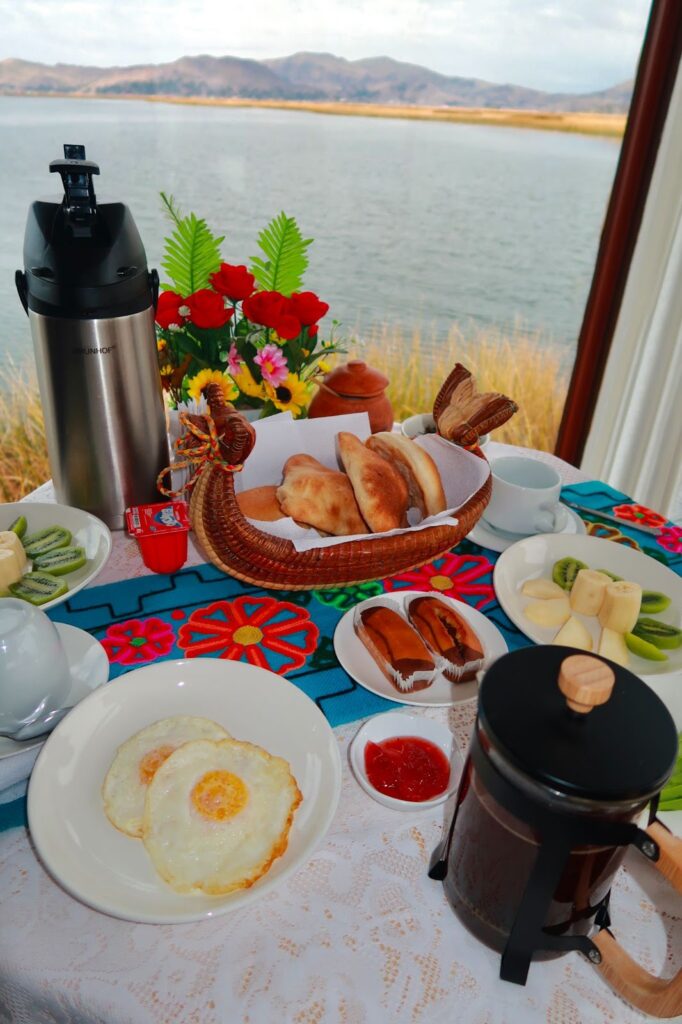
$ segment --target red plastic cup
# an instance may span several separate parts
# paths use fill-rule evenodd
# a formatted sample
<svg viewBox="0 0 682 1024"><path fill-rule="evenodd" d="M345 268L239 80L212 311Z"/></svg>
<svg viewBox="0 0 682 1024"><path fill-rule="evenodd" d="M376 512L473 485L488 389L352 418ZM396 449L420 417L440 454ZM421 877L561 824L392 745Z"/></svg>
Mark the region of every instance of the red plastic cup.
<svg viewBox="0 0 682 1024"><path fill-rule="evenodd" d="M155 573L166 574L179 570L187 560L189 522L187 504L180 499L156 504L149 504L127 508L126 513L127 532L137 539L144 564Z"/></svg>

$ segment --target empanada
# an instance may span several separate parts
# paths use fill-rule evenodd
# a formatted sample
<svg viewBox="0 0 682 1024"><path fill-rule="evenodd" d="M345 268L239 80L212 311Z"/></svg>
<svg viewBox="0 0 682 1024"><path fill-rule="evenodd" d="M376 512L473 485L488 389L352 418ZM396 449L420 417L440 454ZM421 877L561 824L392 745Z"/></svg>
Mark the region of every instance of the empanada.
<svg viewBox="0 0 682 1024"><path fill-rule="evenodd" d="M398 470L389 462L365 446L355 435L341 431L337 436L341 459L350 479L360 512L371 531L377 533L406 527L409 502L408 486Z"/></svg>
<svg viewBox="0 0 682 1024"><path fill-rule="evenodd" d="M397 433L379 432L370 436L365 443L368 448L390 462L401 474L407 483L409 495L409 507L418 509L423 517L435 515L446 509L446 500L439 472L433 459L421 446L411 439Z"/></svg>
<svg viewBox="0 0 682 1024"><path fill-rule="evenodd" d="M284 513L299 522L312 526L325 533L336 536L367 534L368 528L361 516L349 478L343 473L328 468L312 457L304 454L298 454L289 458L285 464L283 484L277 489L276 497Z"/></svg>

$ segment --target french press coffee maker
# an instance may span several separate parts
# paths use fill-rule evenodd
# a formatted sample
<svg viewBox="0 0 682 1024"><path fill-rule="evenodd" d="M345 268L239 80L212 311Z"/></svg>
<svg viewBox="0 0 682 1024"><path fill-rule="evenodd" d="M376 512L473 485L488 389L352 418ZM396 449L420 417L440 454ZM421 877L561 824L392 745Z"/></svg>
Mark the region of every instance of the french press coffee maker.
<svg viewBox="0 0 682 1024"><path fill-rule="evenodd" d="M501 954L500 978L525 985L531 960L549 959L577 949L596 965L614 988L635 1006L659 1017L682 1013L682 971L669 983L650 975L626 955L609 930L609 897L612 880L628 846L635 845L682 893L682 841L671 835L655 817L658 795L673 771L678 749L677 731L668 710L652 689L631 672L604 659L557 646L536 646L516 651L497 660L482 679L477 718L450 828L432 858L429 876L443 881L447 898L459 918L478 939ZM649 828L639 825L649 807Z"/></svg>

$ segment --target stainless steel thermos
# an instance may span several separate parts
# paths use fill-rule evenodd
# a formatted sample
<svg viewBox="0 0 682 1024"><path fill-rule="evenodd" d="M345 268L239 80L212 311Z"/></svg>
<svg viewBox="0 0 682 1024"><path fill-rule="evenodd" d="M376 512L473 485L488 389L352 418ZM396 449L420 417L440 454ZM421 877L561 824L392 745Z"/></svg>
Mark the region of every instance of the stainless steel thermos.
<svg viewBox="0 0 682 1024"><path fill-rule="evenodd" d="M53 481L58 501L92 512L114 529L123 528L125 507L159 500L155 478L170 462L157 355L154 320L159 275L148 271L143 245L129 209L122 202L96 200L92 176L99 173L98 165L85 159L84 146L64 145L65 159L51 162L50 171L62 175L64 198L37 199L29 209L24 242L24 271L16 271L17 290L30 320Z"/></svg>

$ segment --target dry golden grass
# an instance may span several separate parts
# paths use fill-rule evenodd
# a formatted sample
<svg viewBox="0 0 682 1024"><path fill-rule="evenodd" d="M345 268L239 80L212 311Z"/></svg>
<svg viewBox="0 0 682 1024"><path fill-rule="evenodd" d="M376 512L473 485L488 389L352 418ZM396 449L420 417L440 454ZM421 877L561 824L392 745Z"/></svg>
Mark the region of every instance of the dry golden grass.
<svg viewBox="0 0 682 1024"><path fill-rule="evenodd" d="M625 131L626 115L596 112L555 112L511 109L439 107L340 102L320 102L181 97L144 97L151 102L167 102L188 105L198 105L275 108L330 115L437 121L565 132L621 138ZM140 97L124 97L132 99Z"/></svg>
<svg viewBox="0 0 682 1024"><path fill-rule="evenodd" d="M282 109L329 115L371 117L394 119L423 120L556 131L621 138L625 131L626 115L617 113L587 112L563 112L523 110L510 108L475 108L341 102L320 102L211 97L145 96L134 94L107 95L76 93L40 93L41 98L96 99L109 99L167 103L191 106L213 106ZM24 95L37 95L28 92Z"/></svg>
<svg viewBox="0 0 682 1024"><path fill-rule="evenodd" d="M41 406L35 372L32 367L19 367L10 362L0 374L0 502L8 502L18 500L50 477Z"/></svg>
<svg viewBox="0 0 682 1024"><path fill-rule="evenodd" d="M358 356L386 374L390 381L389 394L396 418L401 420L412 414L431 410L439 387L456 362L461 362L474 373L480 390L501 391L514 399L520 407L516 415L493 434L496 440L548 451L554 450L568 382L568 367L561 348L517 329L510 334L491 328L463 330L454 327L446 340L426 336L418 328L408 336L398 327L382 325L362 341L354 339L342 359ZM50 474L35 370L10 364L0 375L0 503L17 500L48 479Z"/></svg>
<svg viewBox="0 0 682 1024"><path fill-rule="evenodd" d="M406 337L399 328L385 325L349 347L349 351L385 373L390 382L388 391L396 419L431 410L439 387L455 364L459 361L472 371L480 390L502 392L516 401L520 411L494 433L494 440L552 452L555 446L569 379L569 366L560 346L516 328L511 334L489 327L463 331L457 327L452 327L447 340L425 339L419 328Z"/></svg>

